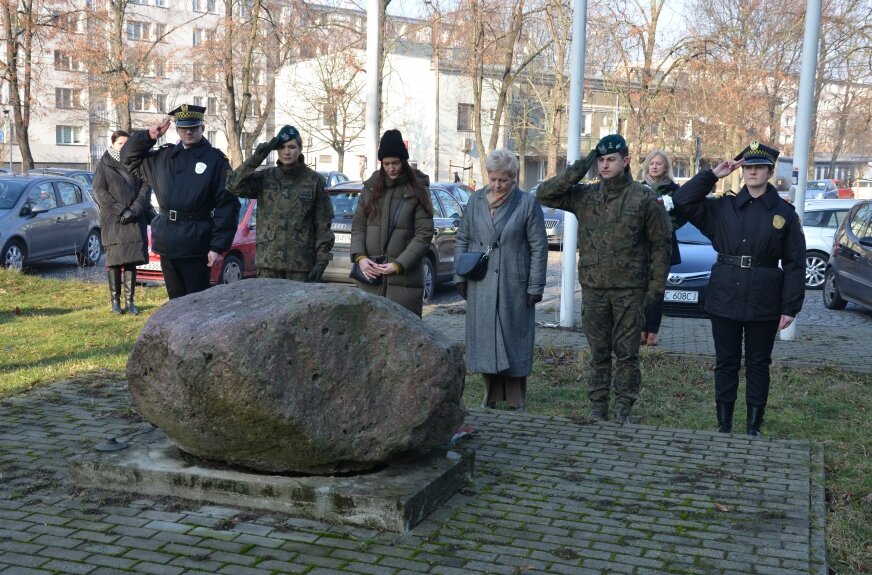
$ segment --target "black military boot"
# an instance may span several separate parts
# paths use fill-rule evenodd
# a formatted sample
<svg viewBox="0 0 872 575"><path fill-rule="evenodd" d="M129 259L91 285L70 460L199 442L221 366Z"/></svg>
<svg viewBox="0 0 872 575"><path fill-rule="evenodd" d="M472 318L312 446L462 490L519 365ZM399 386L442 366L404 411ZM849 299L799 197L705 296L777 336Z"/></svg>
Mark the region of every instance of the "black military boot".
<svg viewBox="0 0 872 575"><path fill-rule="evenodd" d="M732 422L735 402L716 402L716 406L718 427L717 431L721 433L732 433Z"/></svg>
<svg viewBox="0 0 872 575"><path fill-rule="evenodd" d="M114 313L120 314L124 312L120 305L122 284L121 277L121 269L117 267L108 267L107 271L110 294L111 311Z"/></svg>
<svg viewBox="0 0 872 575"><path fill-rule="evenodd" d="M608 402L592 402L589 417L592 421L608 421Z"/></svg>
<svg viewBox="0 0 872 575"><path fill-rule="evenodd" d="M124 269L124 281L123 285L125 293L127 311L133 315L138 315L140 312L134 304L134 297L136 281L136 269Z"/></svg>
<svg viewBox="0 0 872 575"><path fill-rule="evenodd" d="M765 408L764 406L757 406L747 405L747 435L756 437L763 436L759 429L762 425Z"/></svg>

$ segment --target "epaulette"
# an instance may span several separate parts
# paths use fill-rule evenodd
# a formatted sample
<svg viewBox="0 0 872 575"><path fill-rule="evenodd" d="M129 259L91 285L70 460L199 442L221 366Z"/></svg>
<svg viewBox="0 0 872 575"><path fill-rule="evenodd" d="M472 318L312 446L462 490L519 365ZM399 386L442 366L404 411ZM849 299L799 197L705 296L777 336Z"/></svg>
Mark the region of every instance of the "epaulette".
<svg viewBox="0 0 872 575"><path fill-rule="evenodd" d="M213 151L214 150L220 154L224 159L227 159L227 157L225 153L220 149L213 147Z"/></svg>
<svg viewBox="0 0 872 575"><path fill-rule="evenodd" d="M159 147L158 149L160 150L164 149L171 148L175 147L175 144L169 143L165 143L165 144Z"/></svg>

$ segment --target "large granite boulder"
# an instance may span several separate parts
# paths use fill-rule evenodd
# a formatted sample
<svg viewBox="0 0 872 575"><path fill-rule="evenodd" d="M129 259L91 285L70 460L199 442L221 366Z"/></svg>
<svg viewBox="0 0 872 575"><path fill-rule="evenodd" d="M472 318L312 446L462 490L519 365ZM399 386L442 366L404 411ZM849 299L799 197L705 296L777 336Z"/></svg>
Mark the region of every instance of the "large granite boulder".
<svg viewBox="0 0 872 575"><path fill-rule="evenodd" d="M141 415L164 431L179 448L193 455L262 471L325 474L366 470L390 461L413 459L447 443L463 419L462 390L465 370L461 350L408 311L390 301L344 286L255 278L171 300L149 318L128 360L127 371L130 391Z"/></svg>

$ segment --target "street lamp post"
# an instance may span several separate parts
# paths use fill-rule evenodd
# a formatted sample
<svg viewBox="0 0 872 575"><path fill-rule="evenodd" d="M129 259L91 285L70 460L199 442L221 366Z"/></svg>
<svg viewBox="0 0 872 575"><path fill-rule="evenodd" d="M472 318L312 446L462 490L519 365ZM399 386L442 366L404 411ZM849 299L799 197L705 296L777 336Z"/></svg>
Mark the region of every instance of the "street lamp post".
<svg viewBox="0 0 872 575"><path fill-rule="evenodd" d="M432 43L435 74L435 125L434 148L434 158L435 162L434 171L434 181L439 181L439 166L440 160L439 156L440 146L440 64L439 33L440 13L438 7L433 0L424 0L425 4L429 6L433 9Z"/></svg>

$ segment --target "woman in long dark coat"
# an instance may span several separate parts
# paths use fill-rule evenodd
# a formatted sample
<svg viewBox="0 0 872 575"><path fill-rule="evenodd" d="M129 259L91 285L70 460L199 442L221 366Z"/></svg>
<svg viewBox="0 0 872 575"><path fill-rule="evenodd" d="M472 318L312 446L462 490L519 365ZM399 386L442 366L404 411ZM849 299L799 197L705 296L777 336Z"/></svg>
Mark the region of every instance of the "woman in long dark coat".
<svg viewBox="0 0 872 575"><path fill-rule="evenodd" d="M658 195L658 200L668 212L672 226L672 248L670 266L681 262L679 247L675 231L687 222L685 218L679 216L672 203L672 194L680 187L674 181L671 161L665 151L655 149L647 155L643 163L643 175L642 180ZM659 342L659 331L662 319L664 305L662 300L657 300L649 307L644 317L640 345L656 346Z"/></svg>
<svg viewBox="0 0 872 575"><path fill-rule="evenodd" d="M513 152L499 148L489 154L486 161L489 185L473 194L466 206L461 225L455 240L455 262L462 252L485 252L501 219L508 217L497 246L490 254L486 274L481 280L474 281L455 275L458 292L467 300L465 340L466 344L465 360L468 372L482 372L485 384L484 407L493 407L497 401L506 401L509 406L523 411L525 405L527 377L532 371L535 328L535 304L542 300L545 285L548 254L548 244L542 209L535 197L519 188L515 182L519 167L518 161ZM519 199L512 209L515 193Z"/></svg>
<svg viewBox="0 0 872 575"><path fill-rule="evenodd" d="M359 289L384 297L421 316L424 284L423 261L429 249L434 231L433 210L429 192L429 180L426 175L412 168L408 162L409 155L399 130L387 130L382 136L377 154L382 166L367 179L352 221L350 253L352 261L358 264L366 277L382 279L376 286L357 281ZM391 219L396 219L395 228L388 238Z"/></svg>
<svg viewBox="0 0 872 575"><path fill-rule="evenodd" d="M130 136L127 132L120 130L112 133L110 146L96 167L93 185L93 192L100 209L101 238L104 245L110 293L111 309L113 313L124 313L121 304L121 291L125 292L126 310L135 316L140 312L134 303L136 277L136 266L148 262L147 222L150 211L150 189L147 184L130 173L120 161L119 152Z"/></svg>

